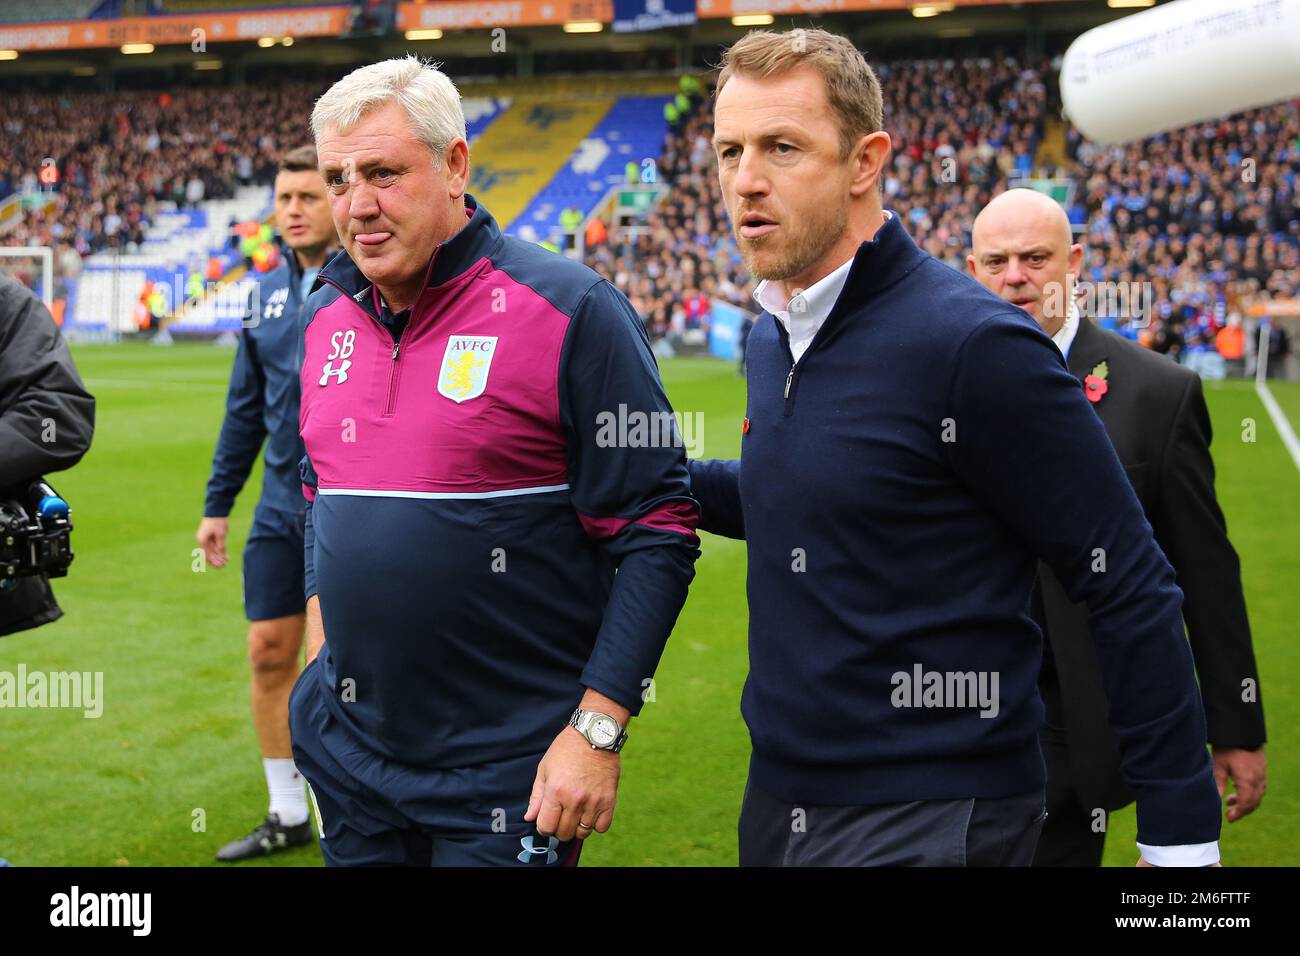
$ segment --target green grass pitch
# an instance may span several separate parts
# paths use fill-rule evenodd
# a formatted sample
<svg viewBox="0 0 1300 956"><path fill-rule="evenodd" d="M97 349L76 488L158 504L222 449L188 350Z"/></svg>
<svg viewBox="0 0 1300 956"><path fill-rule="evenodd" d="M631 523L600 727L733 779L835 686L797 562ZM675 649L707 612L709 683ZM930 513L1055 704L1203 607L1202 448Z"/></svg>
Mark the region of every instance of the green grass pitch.
<svg viewBox="0 0 1300 956"><path fill-rule="evenodd" d="M251 721L238 557L225 569L194 573L192 549L232 355L214 346L79 346L75 358L99 405L95 445L80 467L52 478L74 507L76 563L56 589L67 616L54 625L0 639L0 671L103 671L104 714L96 720L67 709L0 710L0 855L16 865L208 865L219 845L249 830L265 813L266 795ZM748 760L748 737L737 706L746 668L743 544L707 535L690 597L656 676L655 699L633 725L613 830L588 842L585 865L733 865L736 859L735 824ZM1226 865L1293 865L1300 857L1300 757L1296 752L1300 716L1300 651L1294 638L1300 576L1300 521L1295 510L1300 479L1251 383L1229 382L1205 386L1214 421L1219 492L1243 566L1270 734L1269 794L1258 813L1224 829L1223 850ZM665 384L678 411L704 414L703 455L728 458L738 453L744 389L731 364L702 359L662 362ZM1131 866L1135 858L1132 808L1113 816L1106 863ZM231 555L240 555L260 479L260 466L232 517ZM1272 389L1294 424L1300 425L1300 384L1275 384ZM319 865L314 846L246 865ZM1245 418L1255 420L1256 442L1242 441Z"/></svg>

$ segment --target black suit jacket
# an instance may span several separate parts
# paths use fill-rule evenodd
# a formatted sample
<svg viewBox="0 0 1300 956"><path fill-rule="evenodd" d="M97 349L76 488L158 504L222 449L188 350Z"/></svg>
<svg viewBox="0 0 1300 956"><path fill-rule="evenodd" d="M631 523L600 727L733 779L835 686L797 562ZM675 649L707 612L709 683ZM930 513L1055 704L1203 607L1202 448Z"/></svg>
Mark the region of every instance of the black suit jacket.
<svg viewBox="0 0 1300 956"><path fill-rule="evenodd" d="M1228 539L1225 520L1215 495L1210 421L1198 374L1082 318L1067 359L1070 370L1082 380L1104 361L1107 365L1107 392L1094 404L1184 593L1184 615L1206 711L1209 742L1217 746L1255 749L1265 742L1264 719L1258 691L1258 679L1236 553ZM1108 705L1089 628L1087 606L1072 603L1049 570L1040 565L1041 613L1047 630L1041 688L1048 710L1048 724L1063 723L1071 780L1085 808L1118 809L1134 800L1121 774L1117 741L1107 721ZM1253 679L1254 701L1243 701L1243 680Z"/></svg>

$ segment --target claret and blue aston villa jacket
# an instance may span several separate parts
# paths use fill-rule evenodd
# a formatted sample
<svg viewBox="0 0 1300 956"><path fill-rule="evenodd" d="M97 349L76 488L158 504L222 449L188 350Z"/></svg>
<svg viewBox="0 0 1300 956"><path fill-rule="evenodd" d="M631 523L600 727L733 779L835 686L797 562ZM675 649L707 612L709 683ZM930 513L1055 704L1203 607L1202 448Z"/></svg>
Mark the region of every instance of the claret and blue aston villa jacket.
<svg viewBox="0 0 1300 956"><path fill-rule="evenodd" d="M424 288L397 339L381 321L379 294L344 252L326 266L304 312L301 421L304 492L308 499L307 595L319 595L326 643L311 679L323 681L330 709L354 740L373 752L416 766L463 767L544 752L589 686L637 712L686 594L697 553L696 516L681 442L651 444L612 437L601 413L671 414L643 327L627 300L608 282L581 264L501 233L488 211L466 195L468 224L434 251Z"/></svg>

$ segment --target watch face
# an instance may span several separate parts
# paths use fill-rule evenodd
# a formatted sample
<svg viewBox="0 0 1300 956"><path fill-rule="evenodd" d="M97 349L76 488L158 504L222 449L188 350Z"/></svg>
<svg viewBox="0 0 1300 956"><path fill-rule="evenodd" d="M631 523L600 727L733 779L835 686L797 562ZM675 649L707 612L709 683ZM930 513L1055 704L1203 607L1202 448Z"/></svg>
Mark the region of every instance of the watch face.
<svg viewBox="0 0 1300 956"><path fill-rule="evenodd" d="M617 738L619 734L618 726L614 720L606 716L598 716L591 722L589 729L589 737L594 744L601 747L606 747L612 744Z"/></svg>

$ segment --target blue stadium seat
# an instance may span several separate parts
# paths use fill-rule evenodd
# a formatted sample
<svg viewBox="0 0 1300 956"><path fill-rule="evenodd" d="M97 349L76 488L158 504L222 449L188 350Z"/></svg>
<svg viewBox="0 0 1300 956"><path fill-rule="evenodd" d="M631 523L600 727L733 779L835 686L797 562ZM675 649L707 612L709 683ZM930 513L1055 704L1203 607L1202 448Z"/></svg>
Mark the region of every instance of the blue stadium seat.
<svg viewBox="0 0 1300 956"><path fill-rule="evenodd" d="M558 238L560 213L570 205L587 216L611 188L624 182L624 169L630 159L641 165L645 159L658 160L668 127L663 114L667 96L629 96L620 98L579 147L566 165L507 228L508 233L519 236L521 228L529 224L538 239Z"/></svg>

